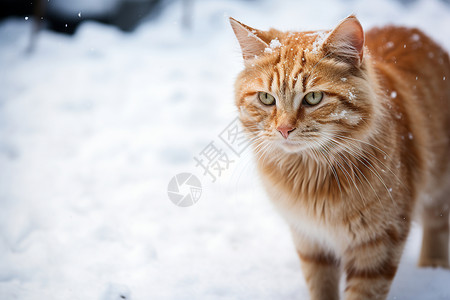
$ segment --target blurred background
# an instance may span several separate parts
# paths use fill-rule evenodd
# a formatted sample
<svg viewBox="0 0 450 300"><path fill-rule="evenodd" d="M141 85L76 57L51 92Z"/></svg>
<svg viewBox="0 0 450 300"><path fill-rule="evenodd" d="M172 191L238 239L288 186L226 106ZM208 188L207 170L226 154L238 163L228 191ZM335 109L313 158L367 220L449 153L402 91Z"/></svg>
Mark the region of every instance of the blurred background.
<svg viewBox="0 0 450 300"><path fill-rule="evenodd" d="M176 0L98 0L94 1L82 0L72 3L62 0L38 0L34 1L16 0L2 0L0 7L0 17L5 18L12 16L31 16L45 25L45 28L59 32L73 34L79 24L84 21L91 20L107 24L113 25L125 31L131 32L142 20L147 20L158 15L164 9L173 4ZM184 10L184 26L190 26L190 17L193 0L178 0L183 6Z"/></svg>
<svg viewBox="0 0 450 300"><path fill-rule="evenodd" d="M365 29L390 24L418 27L448 50L450 46L450 0L381 0L377 1L333 0L312 1L298 0L80 0L0 0L0 299L307 299L307 292L287 226L271 206L258 179L249 149L236 152L227 145L227 135L237 115L233 102L233 83L243 65L239 47L227 20L231 16L258 29L304 30L330 29L347 16L355 12ZM416 268L421 234L415 224L389 299L450 299L449 271ZM195 175L201 183L201 195L196 204L181 208L170 201L168 192L170 180L183 171ZM215 168L214 179L196 161L212 147L230 160L220 173Z"/></svg>

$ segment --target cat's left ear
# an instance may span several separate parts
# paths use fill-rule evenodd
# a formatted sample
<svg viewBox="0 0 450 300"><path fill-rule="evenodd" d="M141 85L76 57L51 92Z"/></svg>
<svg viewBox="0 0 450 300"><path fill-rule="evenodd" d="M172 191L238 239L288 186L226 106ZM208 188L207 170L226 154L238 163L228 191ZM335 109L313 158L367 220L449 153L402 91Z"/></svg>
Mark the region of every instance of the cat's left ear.
<svg viewBox="0 0 450 300"><path fill-rule="evenodd" d="M242 54L245 60L252 59L264 53L265 49L270 46L263 40L264 32L250 27L230 17L230 23L242 50Z"/></svg>
<svg viewBox="0 0 450 300"><path fill-rule="evenodd" d="M331 53L342 59L355 63L359 66L362 62L364 49L364 31L358 19L353 14L342 21L329 35L324 44L325 52Z"/></svg>

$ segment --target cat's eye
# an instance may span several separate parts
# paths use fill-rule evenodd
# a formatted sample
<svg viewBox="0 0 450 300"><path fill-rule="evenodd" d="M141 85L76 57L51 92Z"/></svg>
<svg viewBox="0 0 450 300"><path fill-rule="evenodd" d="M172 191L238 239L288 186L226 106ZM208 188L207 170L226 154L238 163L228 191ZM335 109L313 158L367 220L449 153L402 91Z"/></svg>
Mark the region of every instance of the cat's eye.
<svg viewBox="0 0 450 300"><path fill-rule="evenodd" d="M316 105L321 102L324 96L324 93L320 91L314 91L316 92L311 92L305 95L305 96L303 100L305 104L312 106Z"/></svg>
<svg viewBox="0 0 450 300"><path fill-rule="evenodd" d="M267 105L274 105L275 103L275 99L271 94L264 92L259 92L258 95L259 100L264 104Z"/></svg>

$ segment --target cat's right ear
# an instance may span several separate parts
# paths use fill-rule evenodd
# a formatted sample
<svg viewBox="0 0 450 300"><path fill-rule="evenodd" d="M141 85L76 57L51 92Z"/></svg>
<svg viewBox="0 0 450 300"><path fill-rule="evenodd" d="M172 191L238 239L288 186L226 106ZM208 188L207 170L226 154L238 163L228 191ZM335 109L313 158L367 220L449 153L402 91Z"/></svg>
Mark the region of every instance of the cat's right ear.
<svg viewBox="0 0 450 300"><path fill-rule="evenodd" d="M356 16L352 15L343 20L329 35L325 43L325 49L340 58L360 65L363 59L364 45L364 32L362 27Z"/></svg>
<svg viewBox="0 0 450 300"><path fill-rule="evenodd" d="M252 28L248 26L241 23L233 18L230 17L229 19L233 30L240 45L244 59L245 60L253 59L257 56L264 54L265 49L270 46L259 37L263 35L261 31Z"/></svg>

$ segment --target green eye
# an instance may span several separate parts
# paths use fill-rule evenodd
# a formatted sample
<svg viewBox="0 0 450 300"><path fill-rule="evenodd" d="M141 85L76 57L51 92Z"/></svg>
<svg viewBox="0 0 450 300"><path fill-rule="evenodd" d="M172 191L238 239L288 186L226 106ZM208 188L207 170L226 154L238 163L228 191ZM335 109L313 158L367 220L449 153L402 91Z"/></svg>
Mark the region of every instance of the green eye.
<svg viewBox="0 0 450 300"><path fill-rule="evenodd" d="M263 92L259 92L258 95L259 99L263 104L267 105L271 105L275 104L275 98L271 95L269 93Z"/></svg>
<svg viewBox="0 0 450 300"><path fill-rule="evenodd" d="M319 91L316 92L311 92L305 95L305 96L303 100L305 104L312 106L316 105L322 101L324 95L323 92Z"/></svg>

